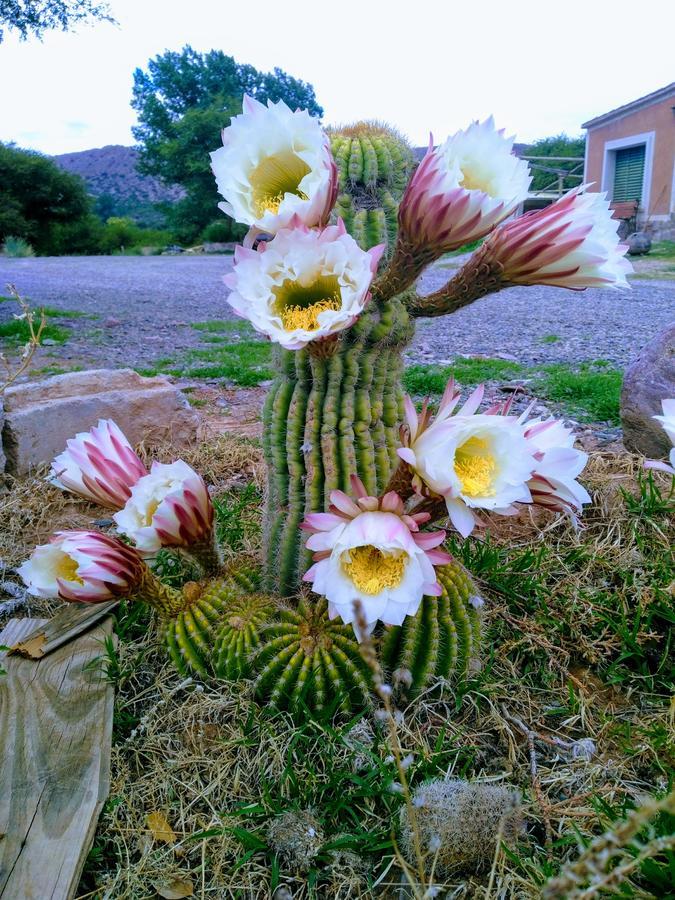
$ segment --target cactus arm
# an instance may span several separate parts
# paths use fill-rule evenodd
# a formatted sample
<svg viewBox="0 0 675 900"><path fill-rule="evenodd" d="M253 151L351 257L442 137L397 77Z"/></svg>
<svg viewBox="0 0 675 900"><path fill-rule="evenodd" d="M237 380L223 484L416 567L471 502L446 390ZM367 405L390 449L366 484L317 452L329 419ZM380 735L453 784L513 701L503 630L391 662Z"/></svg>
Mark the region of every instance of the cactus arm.
<svg viewBox="0 0 675 900"><path fill-rule="evenodd" d="M408 301L407 307L411 317L435 317L452 313L491 293L495 293L509 287L509 283L503 280L503 270L500 265L487 259L488 246L484 244L450 280L439 290L423 297L415 296Z"/></svg>

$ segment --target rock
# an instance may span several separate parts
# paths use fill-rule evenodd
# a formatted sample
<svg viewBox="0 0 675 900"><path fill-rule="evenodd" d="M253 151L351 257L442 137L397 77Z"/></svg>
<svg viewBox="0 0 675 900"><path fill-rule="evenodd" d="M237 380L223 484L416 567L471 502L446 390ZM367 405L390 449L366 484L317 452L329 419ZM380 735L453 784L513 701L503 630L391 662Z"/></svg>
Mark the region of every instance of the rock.
<svg viewBox="0 0 675 900"><path fill-rule="evenodd" d="M651 236L645 232L635 232L627 236L628 250L628 255L642 255L647 254L650 252L652 244Z"/></svg>
<svg viewBox="0 0 675 900"><path fill-rule="evenodd" d="M627 369L624 379L621 397L621 416L625 448L652 458L663 458L670 452L671 444L664 430L652 417L662 414L661 400L675 397L675 321L647 344Z"/></svg>
<svg viewBox="0 0 675 900"><path fill-rule="evenodd" d="M134 445L143 441L155 443L169 440L177 446L186 445L195 440L199 415L190 408L187 398L163 377L144 378L130 369L101 369L63 374L41 381L8 388L5 394L5 416L3 439L7 471L13 474L25 474L32 467L48 461L64 449L68 438L95 425L99 418L113 418Z"/></svg>
<svg viewBox="0 0 675 900"><path fill-rule="evenodd" d="M121 320L113 317L109 317L104 320L103 325L108 328L116 327L122 324Z"/></svg>

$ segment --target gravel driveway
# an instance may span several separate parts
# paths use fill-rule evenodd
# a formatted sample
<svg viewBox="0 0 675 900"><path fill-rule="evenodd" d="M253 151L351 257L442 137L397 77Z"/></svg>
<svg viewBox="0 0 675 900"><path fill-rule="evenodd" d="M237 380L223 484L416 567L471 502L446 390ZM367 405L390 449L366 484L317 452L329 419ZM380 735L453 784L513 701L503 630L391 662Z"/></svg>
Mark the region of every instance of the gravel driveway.
<svg viewBox="0 0 675 900"><path fill-rule="evenodd" d="M191 322L231 318L222 277L233 266L231 256L99 257L0 259L0 295L9 282L34 303L95 314L97 319L73 319L65 323L72 331L72 338L58 350L58 357L89 366L145 366L189 347L200 346L200 334L189 326ZM410 362L445 362L457 354L510 358L526 364L546 362L576 362L602 358L624 367L645 343L675 317L675 281L635 280L631 293L593 290L578 293L550 288L516 288L485 298L449 317L421 321L408 356ZM421 288L423 293L441 285L453 272L443 264L425 274ZM0 304L0 321L9 317L13 309L10 304Z"/></svg>

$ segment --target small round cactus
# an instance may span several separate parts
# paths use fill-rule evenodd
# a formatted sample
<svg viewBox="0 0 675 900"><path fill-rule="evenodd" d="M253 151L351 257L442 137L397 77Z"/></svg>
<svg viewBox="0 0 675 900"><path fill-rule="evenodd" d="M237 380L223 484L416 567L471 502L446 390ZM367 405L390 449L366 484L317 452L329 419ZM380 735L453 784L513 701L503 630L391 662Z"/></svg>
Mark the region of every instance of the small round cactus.
<svg viewBox="0 0 675 900"><path fill-rule="evenodd" d="M331 132L331 144L339 175L339 191L335 211L344 221L347 229L365 250L383 242L391 249L396 237L398 204L414 165L412 149L396 131L381 123L364 121Z"/></svg>
<svg viewBox="0 0 675 900"><path fill-rule="evenodd" d="M258 589L258 577L253 570L242 568L228 572L226 578L208 582L188 582L183 588L184 608L178 613L166 618L164 626L165 640L171 657L177 669L183 674L194 672L203 676L208 674L212 668L213 654L217 636L232 605L240 601L242 593L248 594Z"/></svg>
<svg viewBox="0 0 675 900"><path fill-rule="evenodd" d="M227 601L223 624L217 637L213 655L213 669L218 677L233 680L249 675L251 656L260 644L260 629L270 618L274 610L274 604L269 596L258 594L244 594Z"/></svg>
<svg viewBox="0 0 675 900"><path fill-rule="evenodd" d="M381 656L384 667L390 672L395 683L412 697L436 679L461 678L466 676L470 662L477 654L480 637L480 608L483 602L470 576L461 564L454 562L436 569L436 574L443 593L437 597L425 596L416 615L407 617L402 625L387 628L382 641Z"/></svg>
<svg viewBox="0 0 675 900"><path fill-rule="evenodd" d="M306 707L315 712L320 712L336 703L344 712L369 702L370 672L362 658L353 631L339 620L329 620L326 601L322 598L315 602L303 598L296 609L282 609L279 614L280 621L267 625L261 632L261 647L255 658L254 664L259 673L256 685L257 694L279 708L301 711Z"/></svg>

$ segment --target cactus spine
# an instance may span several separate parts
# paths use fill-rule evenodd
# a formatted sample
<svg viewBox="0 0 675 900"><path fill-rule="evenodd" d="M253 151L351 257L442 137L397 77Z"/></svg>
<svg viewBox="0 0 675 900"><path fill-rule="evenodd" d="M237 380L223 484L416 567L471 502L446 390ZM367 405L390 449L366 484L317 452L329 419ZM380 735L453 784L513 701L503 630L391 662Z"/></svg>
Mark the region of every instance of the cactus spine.
<svg viewBox="0 0 675 900"><path fill-rule="evenodd" d="M407 695L414 696L436 679L462 678L466 676L471 660L477 656L480 635L479 594L468 573L461 564L454 562L435 570L443 593L438 597L424 597L417 615L407 617L402 625L387 628L383 638L380 655L383 665L393 676L394 681L406 690Z"/></svg>
<svg viewBox="0 0 675 900"><path fill-rule="evenodd" d="M411 321L400 297L381 307L372 302L353 327L343 333L336 354L324 359L307 351L277 352L278 374L268 397L263 414L264 449L268 465L268 485L265 516L266 588L288 597L296 592L311 561L298 526L306 513L326 509L332 489L350 490L349 476L357 473L373 496L384 489L397 463L398 429L403 417L402 351L414 334ZM364 249L395 237L397 205L412 167L412 151L394 132L376 124L362 123L332 134L333 150L339 170L341 190L336 211Z"/></svg>
<svg viewBox="0 0 675 900"><path fill-rule="evenodd" d="M224 620L215 643L213 659L213 668L218 677L233 680L247 676L250 671L251 657L260 644L260 629L270 618L274 610L274 604L269 596L257 594L244 594L231 599L227 602ZM223 588L217 585L215 591Z"/></svg>
<svg viewBox="0 0 675 900"><path fill-rule="evenodd" d="M280 611L280 621L267 625L261 632L261 647L254 660L255 667L259 673L256 684L257 695L278 707L301 712L305 706L318 713L337 702L344 712L369 702L370 673L360 654L359 647L352 630L338 619L332 620L328 618L326 601L322 598L315 601L301 600L296 610L284 609Z"/></svg>

